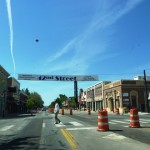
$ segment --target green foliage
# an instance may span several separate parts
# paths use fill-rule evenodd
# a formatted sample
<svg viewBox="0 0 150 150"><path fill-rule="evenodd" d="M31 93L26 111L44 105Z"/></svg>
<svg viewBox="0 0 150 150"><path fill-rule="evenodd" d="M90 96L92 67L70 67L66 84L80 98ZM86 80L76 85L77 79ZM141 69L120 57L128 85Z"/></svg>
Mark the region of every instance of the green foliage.
<svg viewBox="0 0 150 150"><path fill-rule="evenodd" d="M69 107L74 108L76 107L75 97L74 96L69 98L72 100L68 101L68 99L68 97L66 95L60 94L59 97L56 98L56 100L57 100L60 107L61 109L62 107L62 103L65 101L67 101L69 102ZM55 101L51 102L52 103L48 106L51 107L55 107Z"/></svg>
<svg viewBox="0 0 150 150"><path fill-rule="evenodd" d="M26 103L29 110L33 109L34 107L34 100L30 98L26 101L28 102Z"/></svg>
<svg viewBox="0 0 150 150"><path fill-rule="evenodd" d="M70 107L75 108L76 106L75 99L74 95L72 98L71 96L71 100L70 103L69 101Z"/></svg>
<svg viewBox="0 0 150 150"><path fill-rule="evenodd" d="M25 93L25 94L29 96L30 94L30 92L28 88L24 89L21 90Z"/></svg>
<svg viewBox="0 0 150 150"><path fill-rule="evenodd" d="M26 104L29 110L30 108L30 110L33 109L42 108L44 103L44 102L41 97L37 92L32 92L31 94L27 88L24 90L25 89L21 90L26 93L28 95L28 99Z"/></svg>
<svg viewBox="0 0 150 150"><path fill-rule="evenodd" d="M51 102L51 104L49 106L50 108L55 107L55 101Z"/></svg>
<svg viewBox="0 0 150 150"><path fill-rule="evenodd" d="M57 100L60 107L61 109L62 107L62 103L68 99L69 98L65 95L61 94L58 95L60 96L55 99ZM55 105L55 101L51 102L51 103L49 107L54 107Z"/></svg>
<svg viewBox="0 0 150 150"><path fill-rule="evenodd" d="M30 99L32 99L34 103L34 107L35 109L38 108L42 108L44 103L41 97L37 92L32 92L34 93L30 93L29 98Z"/></svg>
<svg viewBox="0 0 150 150"><path fill-rule="evenodd" d="M69 98L65 95L61 94L59 96L60 101L63 102L67 100Z"/></svg>

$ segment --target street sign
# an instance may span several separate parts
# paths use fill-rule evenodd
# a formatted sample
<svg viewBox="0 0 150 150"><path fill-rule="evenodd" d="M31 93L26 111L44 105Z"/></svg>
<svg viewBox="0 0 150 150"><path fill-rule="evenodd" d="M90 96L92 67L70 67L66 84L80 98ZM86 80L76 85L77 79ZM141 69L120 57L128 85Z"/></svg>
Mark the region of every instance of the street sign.
<svg viewBox="0 0 150 150"><path fill-rule="evenodd" d="M97 75L82 75L84 76L80 75L40 75L24 74L18 74L18 80L27 80L42 81L98 81L99 79Z"/></svg>

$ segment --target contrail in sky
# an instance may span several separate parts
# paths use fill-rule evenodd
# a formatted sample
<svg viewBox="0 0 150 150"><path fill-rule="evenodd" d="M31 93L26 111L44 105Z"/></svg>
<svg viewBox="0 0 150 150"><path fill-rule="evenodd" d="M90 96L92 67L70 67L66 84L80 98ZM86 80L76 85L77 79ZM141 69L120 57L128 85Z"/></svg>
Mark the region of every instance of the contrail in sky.
<svg viewBox="0 0 150 150"><path fill-rule="evenodd" d="M10 46L11 54L13 62L14 70L14 76L15 74L15 62L13 54L13 32L12 19L11 6L10 0L6 0L6 2L8 14L9 25L10 31Z"/></svg>

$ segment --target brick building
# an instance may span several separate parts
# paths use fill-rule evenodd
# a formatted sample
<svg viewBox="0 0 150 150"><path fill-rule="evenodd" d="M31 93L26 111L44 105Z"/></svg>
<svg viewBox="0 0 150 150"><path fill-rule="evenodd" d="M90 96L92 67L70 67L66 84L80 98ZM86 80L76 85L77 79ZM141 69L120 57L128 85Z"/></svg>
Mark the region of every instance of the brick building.
<svg viewBox="0 0 150 150"><path fill-rule="evenodd" d="M6 104L7 90L7 79L9 75L10 77L10 75L0 64L0 115L3 116L4 116L6 112L5 113Z"/></svg>
<svg viewBox="0 0 150 150"><path fill-rule="evenodd" d="M87 94L86 98L87 106L88 107L92 110L94 111L97 110L102 109L104 105L104 100L103 96L104 86L105 85L111 82L112 81L102 81L104 82L100 82L88 88L87 89L86 96Z"/></svg>
<svg viewBox="0 0 150 150"><path fill-rule="evenodd" d="M20 84L14 77L10 77L10 79L9 77L7 81L8 83L8 90L7 99L7 103L6 107L8 112L10 113L14 112L18 112L19 107L20 95Z"/></svg>
<svg viewBox="0 0 150 150"><path fill-rule="evenodd" d="M117 107L121 113L122 112L126 109L134 108L138 108L139 111L147 111L147 102L145 90L144 80L122 80L118 81L108 84L104 86L104 108L105 108L109 111L107 112L114 111ZM150 81L147 81L147 88L149 92L150 90Z"/></svg>

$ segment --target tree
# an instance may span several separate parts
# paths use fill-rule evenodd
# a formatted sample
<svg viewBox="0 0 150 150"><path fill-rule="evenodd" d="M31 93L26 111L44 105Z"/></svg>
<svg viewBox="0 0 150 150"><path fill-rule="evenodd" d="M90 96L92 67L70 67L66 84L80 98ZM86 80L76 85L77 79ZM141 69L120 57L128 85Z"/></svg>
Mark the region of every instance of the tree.
<svg viewBox="0 0 150 150"><path fill-rule="evenodd" d="M30 92L28 88L24 89L21 90L25 93L25 94L29 96L30 94Z"/></svg>
<svg viewBox="0 0 150 150"><path fill-rule="evenodd" d="M68 100L68 97L67 96L63 94L59 94L59 95L60 96L55 99L57 100L60 107L61 109L62 107L62 103L67 100ZM56 100L52 101L49 107L54 107L55 105L55 101Z"/></svg>
<svg viewBox="0 0 150 150"><path fill-rule="evenodd" d="M69 98L65 95L61 94L59 96L60 101L63 102L67 100Z"/></svg>
<svg viewBox="0 0 150 150"><path fill-rule="evenodd" d="M31 94L30 92L29 99L33 99L32 100L34 103L34 109L41 108L42 108L44 103L40 95L36 92L32 92Z"/></svg>
<svg viewBox="0 0 150 150"><path fill-rule="evenodd" d="M50 105L49 104L49 108L50 106L51 108L55 106L55 101L52 101Z"/></svg>
<svg viewBox="0 0 150 150"><path fill-rule="evenodd" d="M30 111L34 108L34 102L32 98L30 98L28 99L26 105L27 103L27 107ZM31 112L31 113L32 113L33 112Z"/></svg>
<svg viewBox="0 0 150 150"><path fill-rule="evenodd" d="M70 105L70 107L75 108L76 106L75 97L74 96L69 98L71 98L71 99L69 103Z"/></svg>

